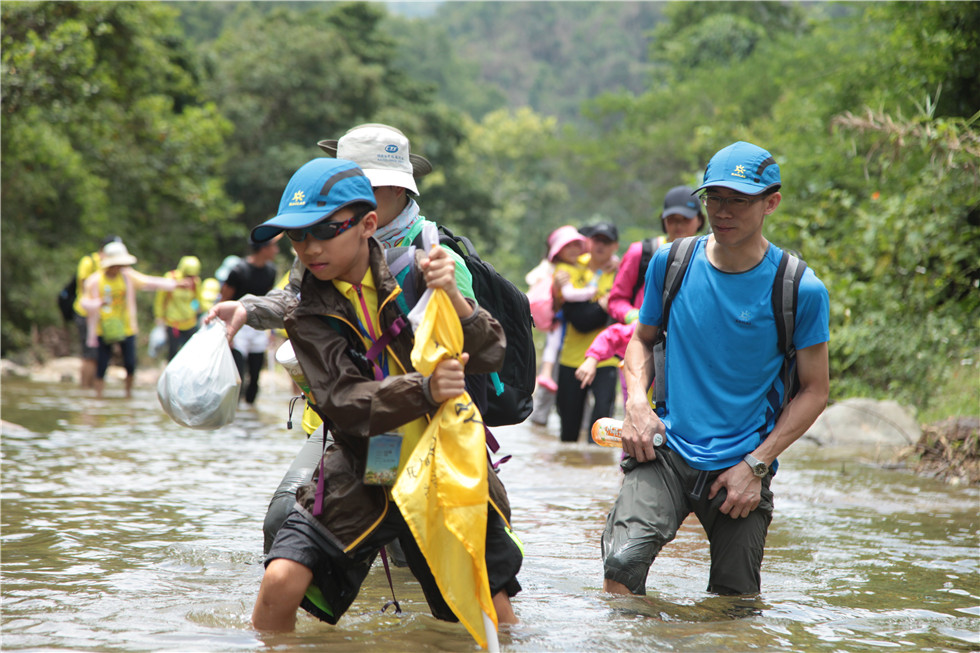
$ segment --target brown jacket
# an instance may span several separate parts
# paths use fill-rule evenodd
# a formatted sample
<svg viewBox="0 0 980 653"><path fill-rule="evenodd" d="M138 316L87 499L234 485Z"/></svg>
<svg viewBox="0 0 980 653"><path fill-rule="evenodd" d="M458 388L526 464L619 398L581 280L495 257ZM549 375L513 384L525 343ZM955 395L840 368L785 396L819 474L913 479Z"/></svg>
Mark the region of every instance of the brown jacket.
<svg viewBox="0 0 980 653"><path fill-rule="evenodd" d="M356 331L357 317L355 309L330 281L322 282L306 271L300 285L300 301L286 313L285 326L297 358L310 385L317 409L335 439L324 453L323 468L325 483L323 510L317 521L348 551L376 527L389 509L396 509L385 487L365 485L362 481L369 437L390 431L419 417L433 415L438 407L427 395L427 380L412 368L410 354L415 340L409 325L387 345L387 355L398 360L408 373L377 380L364 354L366 349ZM470 354L467 373L487 373L501 369L506 341L500 324L483 309L479 308L462 321L465 351ZM402 290L387 268L380 245L372 238L369 243L371 269L378 291L379 331L383 333L402 313L394 300ZM491 501L509 522L510 512L505 489L492 469L488 469ZM310 483L297 490L297 501L312 515L316 484ZM416 288L426 288L418 265L410 267L408 274L416 274Z"/></svg>

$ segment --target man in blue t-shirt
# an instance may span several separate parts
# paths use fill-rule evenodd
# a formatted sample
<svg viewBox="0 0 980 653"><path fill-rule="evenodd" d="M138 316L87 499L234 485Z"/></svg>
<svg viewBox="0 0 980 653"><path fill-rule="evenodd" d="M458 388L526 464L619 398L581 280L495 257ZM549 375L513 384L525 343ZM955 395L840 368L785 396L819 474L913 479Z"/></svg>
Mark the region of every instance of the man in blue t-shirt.
<svg viewBox="0 0 980 653"><path fill-rule="evenodd" d="M823 283L807 268L800 284L793 341L796 349L800 391L777 418L772 415L770 392L782 400L781 362L771 298L773 283L782 252L763 237L764 221L781 203L779 168L769 152L741 141L720 150L709 162L700 190L712 232L698 240L680 289L670 307L665 375L666 407L661 420L646 399L653 375L653 346L662 327L662 298L669 245L660 247L648 268L644 296L636 329L625 353L625 374L629 396L622 434L624 481L603 533L604 591L644 595L648 569L663 545L673 539L681 523L692 511L699 518L710 541L711 564L708 591L719 594L752 594L760 592L760 572L765 540L773 509L770 481L776 469L776 458L804 433L825 407L829 391L829 298ZM666 444L654 448L654 434L663 434Z"/></svg>

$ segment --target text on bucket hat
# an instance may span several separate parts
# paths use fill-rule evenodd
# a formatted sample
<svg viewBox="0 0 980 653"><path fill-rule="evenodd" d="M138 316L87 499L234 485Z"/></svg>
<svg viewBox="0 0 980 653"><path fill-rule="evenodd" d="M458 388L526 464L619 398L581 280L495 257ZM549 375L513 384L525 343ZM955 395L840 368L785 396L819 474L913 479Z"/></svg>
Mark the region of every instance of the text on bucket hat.
<svg viewBox="0 0 980 653"><path fill-rule="evenodd" d="M120 241L115 241L106 244L102 250L100 260L100 264L103 269L115 266L128 266L133 265L137 262L137 258L129 253L124 243Z"/></svg>
<svg viewBox="0 0 980 653"><path fill-rule="evenodd" d="M688 219L692 219L700 213L701 206L691 187L682 185L673 187L667 192L664 202L664 207L661 218L671 215L679 214Z"/></svg>
<svg viewBox="0 0 980 653"><path fill-rule="evenodd" d="M569 225L565 225L552 232L548 239L549 250L548 259L550 262L554 262L555 258L562 248L573 242L579 242L586 246L587 240L574 226Z"/></svg>
<svg viewBox="0 0 980 653"><path fill-rule="evenodd" d="M750 143L739 141L728 146L717 152L711 159L705 171L702 185L695 190L700 190L712 186L724 187L749 195L756 195L769 190L778 190L781 184L779 168L771 154L767 151Z"/></svg>
<svg viewBox="0 0 980 653"><path fill-rule="evenodd" d="M329 217L344 207L359 203L369 204L373 209L377 206L371 185L367 178L354 162L342 159L334 159L320 157L307 162L293 174L281 198L277 216L253 228L250 238L257 243L272 239L286 229L295 229L307 227Z"/></svg>
<svg viewBox="0 0 980 653"><path fill-rule="evenodd" d="M396 186L405 188L419 196L416 180L432 172L432 167L428 160L421 156L411 153L409 140L399 129L375 122L352 127L340 140L323 140L318 143L319 147L332 156L353 161L359 165L375 187L386 186Z"/></svg>

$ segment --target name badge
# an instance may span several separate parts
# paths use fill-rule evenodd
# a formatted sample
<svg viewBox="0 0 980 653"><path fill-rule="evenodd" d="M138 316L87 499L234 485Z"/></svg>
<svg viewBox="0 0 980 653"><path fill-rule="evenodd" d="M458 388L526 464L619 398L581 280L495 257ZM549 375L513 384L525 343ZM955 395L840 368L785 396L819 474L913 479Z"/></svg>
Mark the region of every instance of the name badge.
<svg viewBox="0 0 980 653"><path fill-rule="evenodd" d="M403 438L401 434L393 433L388 433L374 436L369 439L368 451L363 482L368 485L393 486L397 475Z"/></svg>

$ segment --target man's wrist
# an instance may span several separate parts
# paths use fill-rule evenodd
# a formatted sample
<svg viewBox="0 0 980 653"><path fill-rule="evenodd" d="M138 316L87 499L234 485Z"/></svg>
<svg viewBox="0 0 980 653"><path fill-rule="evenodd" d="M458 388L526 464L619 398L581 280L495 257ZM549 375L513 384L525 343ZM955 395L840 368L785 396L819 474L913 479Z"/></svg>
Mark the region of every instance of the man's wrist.
<svg viewBox="0 0 980 653"><path fill-rule="evenodd" d="M749 467L752 471L755 477L762 478L768 475L770 470L768 465L763 461L754 457L751 453L744 455L743 460Z"/></svg>

